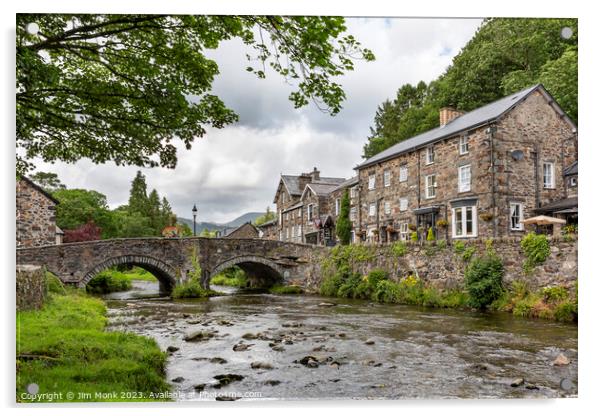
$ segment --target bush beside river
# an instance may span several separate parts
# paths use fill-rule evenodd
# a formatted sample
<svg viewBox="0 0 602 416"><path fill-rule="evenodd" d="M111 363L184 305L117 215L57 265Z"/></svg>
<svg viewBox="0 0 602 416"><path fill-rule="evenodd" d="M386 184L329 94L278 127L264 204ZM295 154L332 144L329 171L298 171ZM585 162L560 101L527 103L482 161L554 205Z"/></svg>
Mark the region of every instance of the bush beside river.
<svg viewBox="0 0 602 416"><path fill-rule="evenodd" d="M164 379L166 355L152 339L129 333L104 331L107 321L104 301L92 297L79 290L61 288L53 281L50 287L51 291L42 309L17 312L16 320L17 330L17 401L37 401L26 395L28 385L35 382L39 387L39 394L48 394L52 401L130 401L153 400L149 395L169 391L170 387ZM134 396L122 396L122 392L139 392ZM73 398L68 397L69 392L76 394Z"/></svg>

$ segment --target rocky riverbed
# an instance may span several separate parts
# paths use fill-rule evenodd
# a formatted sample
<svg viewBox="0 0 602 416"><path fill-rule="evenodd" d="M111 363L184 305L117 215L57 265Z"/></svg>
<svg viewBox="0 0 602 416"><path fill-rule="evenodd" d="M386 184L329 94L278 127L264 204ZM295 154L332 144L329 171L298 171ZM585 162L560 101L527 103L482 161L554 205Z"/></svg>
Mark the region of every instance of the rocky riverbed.
<svg viewBox="0 0 602 416"><path fill-rule="evenodd" d="M230 294L206 300L175 301L158 297L158 286L152 282L136 282L134 290L108 296L110 328L129 331L154 338L169 355L167 376L180 400L229 400L378 398L383 399L428 398L502 398L571 397L577 394L577 326L548 321L516 318L506 313L493 314L376 304L365 301L333 299L316 296L292 296L238 293L228 288L215 288Z"/></svg>

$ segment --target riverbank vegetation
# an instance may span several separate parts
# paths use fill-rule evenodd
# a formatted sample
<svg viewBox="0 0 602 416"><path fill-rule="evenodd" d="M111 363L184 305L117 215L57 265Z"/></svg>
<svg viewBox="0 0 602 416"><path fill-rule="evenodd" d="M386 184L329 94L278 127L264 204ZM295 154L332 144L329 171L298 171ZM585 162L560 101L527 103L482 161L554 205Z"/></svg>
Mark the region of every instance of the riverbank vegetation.
<svg viewBox="0 0 602 416"><path fill-rule="evenodd" d="M386 271L376 268L363 275L355 271L358 264L372 261L374 257L374 248L358 245L336 246L322 264L323 279L319 290L321 295L344 298L365 299L383 303L396 303L429 307L456 308L511 312L516 316L552 319L565 322L577 322L577 293L560 286L554 286L538 290L531 290L525 281L514 281L510 287L506 287L503 282L504 271L503 262L494 251L492 243L487 243L486 253L476 257L474 247L466 247L461 243L454 246L454 251L462 261L467 263L463 284L454 289L440 289L429 284L414 273L401 277L390 276ZM408 250L404 242L396 242L390 246L391 255L399 257L404 256ZM433 245L432 250L438 249L438 245ZM540 247L541 243L535 244Z"/></svg>
<svg viewBox="0 0 602 416"><path fill-rule="evenodd" d="M274 294L285 295L298 294L302 294L303 290L300 286L296 285L284 285L276 284L278 285L271 286L268 290L269 293Z"/></svg>
<svg viewBox="0 0 602 416"><path fill-rule="evenodd" d="M175 286L172 291L171 296L174 299L183 299L202 298L206 298L214 296L218 296L222 293L209 289L204 289L196 279L191 279L184 283L180 283Z"/></svg>
<svg viewBox="0 0 602 416"><path fill-rule="evenodd" d="M43 308L39 310L17 312L17 346L17 401L30 401L24 394L30 382L39 385L39 393L62 393L62 398L54 401L132 401L151 400L150 393L167 392L170 388L164 378L166 356L152 339L130 333L106 332L106 309L102 300L86 295L82 290L66 289L55 281L49 281L49 296ZM141 392L142 397L121 396L120 392ZM84 396L67 397L68 392L81 392ZM117 397L109 396L116 391ZM96 396L105 393L104 397Z"/></svg>
<svg viewBox="0 0 602 416"><path fill-rule="evenodd" d="M244 271L238 267L235 266L230 268L226 269L219 274L215 276L210 280L210 284L223 286L236 287L241 288L248 287L250 283Z"/></svg>

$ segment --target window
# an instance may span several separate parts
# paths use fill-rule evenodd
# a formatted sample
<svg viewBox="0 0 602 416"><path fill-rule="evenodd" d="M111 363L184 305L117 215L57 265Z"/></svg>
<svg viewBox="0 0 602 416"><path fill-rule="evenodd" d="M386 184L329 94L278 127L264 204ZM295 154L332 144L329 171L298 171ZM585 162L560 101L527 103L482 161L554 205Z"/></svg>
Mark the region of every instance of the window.
<svg viewBox="0 0 602 416"><path fill-rule="evenodd" d="M298 211L298 218L301 218L302 214L302 208L299 208Z"/></svg>
<svg viewBox="0 0 602 416"><path fill-rule="evenodd" d="M435 175L429 175L425 177L426 186L425 184L426 190L426 198L434 198L436 194L435 192L436 184L436 179Z"/></svg>
<svg viewBox="0 0 602 416"><path fill-rule="evenodd" d="M453 208L452 223L453 238L464 237L477 237L476 208L476 206L465 206L461 207Z"/></svg>
<svg viewBox="0 0 602 416"><path fill-rule="evenodd" d="M287 239L288 241L289 235L289 228L285 228L285 239Z"/></svg>
<svg viewBox="0 0 602 416"><path fill-rule="evenodd" d="M350 218L352 221L356 219L357 209L356 207L352 207L350 210Z"/></svg>
<svg viewBox="0 0 602 416"><path fill-rule="evenodd" d="M390 178L391 174L390 170L385 170L383 174L384 184L385 188L386 187L390 186Z"/></svg>
<svg viewBox="0 0 602 416"><path fill-rule="evenodd" d="M406 211L408 208L408 199L405 197L399 199L399 208L400 212Z"/></svg>
<svg viewBox="0 0 602 416"><path fill-rule="evenodd" d="M282 211L278 210L279 222L279 224L282 224Z"/></svg>
<svg viewBox="0 0 602 416"><path fill-rule="evenodd" d="M281 202L284 203L285 201L285 196L284 191L281 195Z"/></svg>
<svg viewBox="0 0 602 416"><path fill-rule="evenodd" d="M309 204L307 207L307 220L310 221L313 219L313 204Z"/></svg>
<svg viewBox="0 0 602 416"><path fill-rule="evenodd" d="M340 212L340 205L341 201L340 199L336 199L335 202L335 215L337 215L338 216Z"/></svg>
<svg viewBox="0 0 602 416"><path fill-rule="evenodd" d="M369 216L375 216L376 214L376 205L375 203L371 203L369 206Z"/></svg>
<svg viewBox="0 0 602 416"><path fill-rule="evenodd" d="M399 175L399 181L402 182L406 182L408 177L408 169L406 164L400 166Z"/></svg>
<svg viewBox="0 0 602 416"><path fill-rule="evenodd" d="M302 236L302 229L301 225L298 225L297 228L297 236L300 237Z"/></svg>
<svg viewBox="0 0 602 416"><path fill-rule="evenodd" d="M577 185L577 177L571 177L570 180L570 186L572 187L576 187Z"/></svg>
<svg viewBox="0 0 602 416"><path fill-rule="evenodd" d="M357 186L355 186L350 189L350 198L355 198L357 195Z"/></svg>
<svg viewBox="0 0 602 416"><path fill-rule="evenodd" d="M461 136L459 142L459 154L462 155L468 154L469 150L468 145L468 136Z"/></svg>
<svg viewBox="0 0 602 416"><path fill-rule="evenodd" d="M375 189L375 182L376 178L375 174L370 174L369 177L368 185L368 189L371 190Z"/></svg>
<svg viewBox="0 0 602 416"><path fill-rule="evenodd" d="M283 233L281 229L279 232L279 240L282 241L283 239Z"/></svg>
<svg viewBox="0 0 602 416"><path fill-rule="evenodd" d="M287 212L284 217L285 221L288 221L289 219L289 213Z"/></svg>
<svg viewBox="0 0 602 416"><path fill-rule="evenodd" d="M544 162L543 167L543 187L546 189L550 189L554 188L554 164L550 162Z"/></svg>
<svg viewBox="0 0 602 416"><path fill-rule="evenodd" d="M434 147L432 146L428 147L427 146L426 153L426 165L434 163L435 158L434 151Z"/></svg>
<svg viewBox="0 0 602 416"><path fill-rule="evenodd" d="M510 203L510 229L519 231L524 229L522 221L523 219L523 205L520 203Z"/></svg>
<svg viewBox="0 0 602 416"><path fill-rule="evenodd" d="M409 238L408 223L402 223L400 226L400 239L403 240L408 240Z"/></svg>
<svg viewBox="0 0 602 416"><path fill-rule="evenodd" d="M471 169L470 165L466 165L458 168L458 192L466 192L470 191L471 187Z"/></svg>
<svg viewBox="0 0 602 416"><path fill-rule="evenodd" d="M385 201L384 204L384 212L386 215L390 215L391 213L391 205L389 201Z"/></svg>

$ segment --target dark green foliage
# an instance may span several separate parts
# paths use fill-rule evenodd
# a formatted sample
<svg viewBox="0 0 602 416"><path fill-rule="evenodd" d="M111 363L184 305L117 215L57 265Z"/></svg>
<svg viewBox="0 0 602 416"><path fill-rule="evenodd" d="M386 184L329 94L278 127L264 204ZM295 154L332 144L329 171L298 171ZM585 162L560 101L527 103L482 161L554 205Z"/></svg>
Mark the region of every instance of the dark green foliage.
<svg viewBox="0 0 602 416"><path fill-rule="evenodd" d="M268 291L272 294L290 295L291 294L302 294L304 290L300 287L296 285L275 285L271 287L270 287Z"/></svg>
<svg viewBox="0 0 602 416"><path fill-rule="evenodd" d="M523 265L523 269L527 273L533 270L534 267L543 263L550 256L550 249L549 242L546 236L547 235L531 233L526 234L521 241L521 246L526 258Z"/></svg>
<svg viewBox="0 0 602 416"><path fill-rule="evenodd" d="M46 284L48 293L53 294L65 295L66 293L65 287L58 277L53 274L49 272L46 272Z"/></svg>
<svg viewBox="0 0 602 416"><path fill-rule="evenodd" d="M71 230L77 228L91 220L101 228L101 232L102 238L108 238L115 237L118 233L118 225L113 214L109 209L106 196L98 192L92 190L78 189L59 189L52 194L60 202L56 207L56 220L57 226L64 230Z"/></svg>
<svg viewBox="0 0 602 416"><path fill-rule="evenodd" d="M578 318L578 310L576 301L565 300L560 303L556 308L554 312L554 318L559 321L564 322L576 322Z"/></svg>
<svg viewBox="0 0 602 416"><path fill-rule="evenodd" d="M214 285L218 285L243 288L249 286L249 281L247 277L245 272L237 266L234 266L223 271L219 274L215 276L211 279L210 283Z"/></svg>
<svg viewBox="0 0 602 416"><path fill-rule="evenodd" d="M266 213L260 216L255 219L254 224L257 226L264 224L275 219L276 219L276 213L272 211L271 210L269 206L266 209Z"/></svg>
<svg viewBox="0 0 602 416"><path fill-rule="evenodd" d="M351 240L351 234L353 225L350 219L350 203L349 190L345 189L341 202L340 211L336 224L336 233L339 240L342 245L348 245Z"/></svg>
<svg viewBox="0 0 602 416"><path fill-rule="evenodd" d="M391 253L395 256L401 257L405 255L407 252L407 246L405 242L403 241L395 241L391 246Z"/></svg>
<svg viewBox="0 0 602 416"><path fill-rule="evenodd" d="M389 280L378 280L371 296L372 300L379 302L386 303L396 303L401 300L402 290L400 286L396 283Z"/></svg>
<svg viewBox="0 0 602 416"><path fill-rule="evenodd" d="M361 283L362 279L360 274L356 273L352 273L352 274L348 276L346 280L341 284L337 292L336 296L343 298L353 298L355 293L355 288Z"/></svg>
<svg viewBox="0 0 602 416"><path fill-rule="evenodd" d="M454 59L452 65L436 80L427 85L421 81L415 86L407 84L400 87L393 101L387 100L377 108L373 128L364 149L364 157L370 157L401 141L438 126L439 122L439 109L447 105L467 112L539 82L551 93L573 121L577 122L577 50L578 36L576 19L493 18L486 20L475 35ZM564 39L559 35L562 27L570 27L574 33L570 39Z"/></svg>
<svg viewBox="0 0 602 416"><path fill-rule="evenodd" d="M174 299L201 298L205 298L215 296L219 296L220 293L209 289L205 289L201 287L200 283L195 279L191 279L184 283L177 284L172 290L171 297Z"/></svg>
<svg viewBox="0 0 602 416"><path fill-rule="evenodd" d="M128 290L132 288L131 280L122 273L115 270L109 269L98 274L87 283L86 290L88 293L99 294L103 294Z"/></svg>
<svg viewBox="0 0 602 416"><path fill-rule="evenodd" d="M504 273L503 264L500 258L492 254L485 255L487 256L474 258L466 269L464 280L466 289L469 295L469 306L476 308L483 309L490 305L494 301L501 296L504 290L503 288L502 279Z"/></svg>
<svg viewBox="0 0 602 416"><path fill-rule="evenodd" d="M39 171L29 176L29 179L41 187L45 190L50 193L54 192L60 189L66 189L65 185L61 182L56 173L46 172Z"/></svg>
<svg viewBox="0 0 602 416"><path fill-rule="evenodd" d="M244 43L249 64L247 71L261 79L266 77L265 68L269 68L294 86L289 98L297 108L314 101L321 110L333 115L341 110L345 94L337 78L354 69L356 59L370 61L374 59L372 52L362 47L352 35L345 34L347 29L343 17L271 16L88 14L16 14L16 143L26 153L18 152L17 171L23 173L32 167L31 160L36 157L48 161L73 162L85 157L96 163L114 162L119 165L174 168L177 162L176 141L181 141L186 149L190 149L194 140L205 135L208 127L221 128L238 120L237 116L212 90L214 79L219 73L218 64L206 55L207 51L220 47L223 40L238 39ZM27 34L25 27L30 22L37 23L43 36Z"/></svg>

